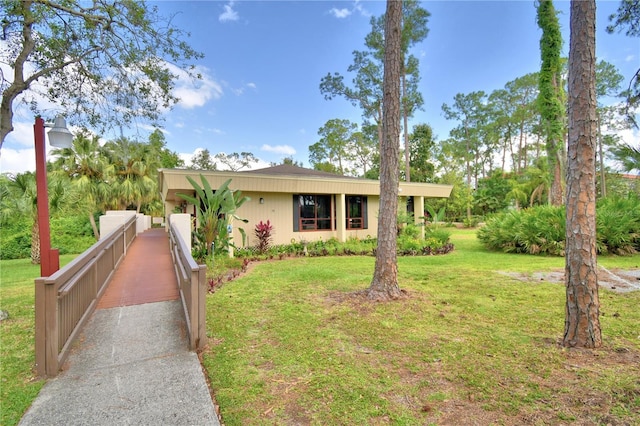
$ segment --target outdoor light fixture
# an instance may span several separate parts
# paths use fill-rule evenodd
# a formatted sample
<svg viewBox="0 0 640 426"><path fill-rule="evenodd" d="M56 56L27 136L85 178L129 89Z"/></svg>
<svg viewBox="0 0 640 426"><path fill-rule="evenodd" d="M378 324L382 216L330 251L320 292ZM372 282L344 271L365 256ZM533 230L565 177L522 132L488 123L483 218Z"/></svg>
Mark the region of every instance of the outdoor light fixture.
<svg viewBox="0 0 640 426"><path fill-rule="evenodd" d="M70 148L72 145L73 135L66 126L66 120L61 116L57 116L52 126L45 124L45 127L52 127L48 133L50 145L59 148Z"/></svg>
<svg viewBox="0 0 640 426"><path fill-rule="evenodd" d="M36 117L34 127L34 136L36 167L36 179L38 223L40 244L40 268L42 277L48 277L59 270L59 250L51 248L50 233L49 203L47 187L46 164L46 156L45 127L52 127L48 133L51 145L60 148L66 148L71 147L73 138L71 133L66 127L66 123L63 117L58 116L53 124L45 124L44 120L40 117Z"/></svg>
<svg viewBox="0 0 640 426"><path fill-rule="evenodd" d="M261 197L259 200L260 204L264 204L264 200L265 202L264 198Z"/></svg>

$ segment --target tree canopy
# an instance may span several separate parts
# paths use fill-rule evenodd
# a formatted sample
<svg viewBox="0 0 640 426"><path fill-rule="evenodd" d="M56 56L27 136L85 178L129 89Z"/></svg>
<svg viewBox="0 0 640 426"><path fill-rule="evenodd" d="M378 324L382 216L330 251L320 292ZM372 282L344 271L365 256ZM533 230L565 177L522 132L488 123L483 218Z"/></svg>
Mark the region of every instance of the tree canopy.
<svg viewBox="0 0 640 426"><path fill-rule="evenodd" d="M53 1L45 0L0 0L4 42L0 51L0 61L13 68L13 75L2 75L3 96L0 105L0 149L5 138L13 129L14 102L22 98L38 116L42 113L38 100L45 100L59 106L72 124L86 125L101 132L140 120L156 123L160 121L162 112L177 102L173 89L179 74L191 78L200 78L191 62L203 56L188 45L185 40L188 34L172 25L171 19L160 16L156 7L149 6L144 1L122 0L85 2L78 0Z"/></svg>

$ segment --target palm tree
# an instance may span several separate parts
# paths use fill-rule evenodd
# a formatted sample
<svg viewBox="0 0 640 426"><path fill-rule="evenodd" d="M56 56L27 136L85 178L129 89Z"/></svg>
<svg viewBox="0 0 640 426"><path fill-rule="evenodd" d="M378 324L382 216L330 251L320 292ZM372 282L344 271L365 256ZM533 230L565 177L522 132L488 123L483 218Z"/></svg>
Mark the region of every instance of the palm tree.
<svg viewBox="0 0 640 426"><path fill-rule="evenodd" d="M34 172L26 172L15 175L4 175L0 191L0 223L5 223L8 218L18 215L26 215L32 217L31 240L31 260L33 264L39 264L41 257L39 225L37 210L37 199L36 178ZM48 193L49 197L50 211L60 210L65 204L71 194L66 180L53 178L48 180Z"/></svg>
<svg viewBox="0 0 640 426"><path fill-rule="evenodd" d="M54 149L51 154L59 156L54 163L57 172L69 177L85 204L95 239L99 240L99 232L95 220L95 213L107 210L113 197L114 168L109 162L96 136L90 136L86 134L80 134L75 137L71 148Z"/></svg>
<svg viewBox="0 0 640 426"><path fill-rule="evenodd" d="M157 181L154 176L159 164L157 156L152 155L153 151L148 144L132 142L125 138L120 138L115 141L109 142L105 145L109 152L110 160L114 167L116 178L114 185L115 196L113 201L116 203L115 208L124 209L131 205L135 205L138 213L142 205L150 202L157 198Z"/></svg>
<svg viewBox="0 0 640 426"><path fill-rule="evenodd" d="M636 148L629 144L623 144L618 147L613 149L612 152L615 159L621 163L624 171L629 172L635 170L640 171L640 146Z"/></svg>

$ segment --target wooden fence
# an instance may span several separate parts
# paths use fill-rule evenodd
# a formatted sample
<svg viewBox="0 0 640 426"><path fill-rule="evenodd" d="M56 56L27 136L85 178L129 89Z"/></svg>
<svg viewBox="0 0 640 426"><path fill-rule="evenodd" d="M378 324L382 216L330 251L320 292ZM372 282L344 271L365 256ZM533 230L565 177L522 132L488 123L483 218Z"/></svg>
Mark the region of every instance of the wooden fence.
<svg viewBox="0 0 640 426"><path fill-rule="evenodd" d="M206 345L206 297L207 293L206 270L206 265L198 265L193 258L178 230L175 224L171 224L169 231L171 250L182 302L186 319L190 350L198 350L202 348Z"/></svg>
<svg viewBox="0 0 640 426"><path fill-rule="evenodd" d="M35 280L35 350L37 375L44 377L55 377L69 353L71 345L94 310L116 269L136 235L136 217L132 216L123 224L107 235L67 265L49 277L41 277Z"/></svg>

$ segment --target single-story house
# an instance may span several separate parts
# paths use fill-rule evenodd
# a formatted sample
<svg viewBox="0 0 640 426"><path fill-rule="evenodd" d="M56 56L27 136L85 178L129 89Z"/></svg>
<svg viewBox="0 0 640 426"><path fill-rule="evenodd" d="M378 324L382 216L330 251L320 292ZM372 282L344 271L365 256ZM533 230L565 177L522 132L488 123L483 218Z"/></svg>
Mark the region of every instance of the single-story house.
<svg viewBox="0 0 640 426"><path fill-rule="evenodd" d="M176 194L182 193L194 196L196 191L185 177L189 176L201 185L200 175L204 176L214 190L231 178L230 189L238 190L251 199L238 209L237 215L249 223L234 223L233 240L237 246L242 246L242 237L237 227L244 228L247 238L246 245L251 246L257 243L253 231L258 223L270 221L273 227L273 244L288 244L292 241L310 241L334 238L344 242L350 237L363 238L377 236L380 184L377 180L340 176L325 172L284 164L268 168L238 172L177 169L160 169L159 174L160 190L167 217L176 212L195 214L195 206L189 205ZM406 204L413 213L417 223L422 222L419 218L424 216L424 198L448 198L453 186L427 183L399 182L399 196L405 198Z"/></svg>

